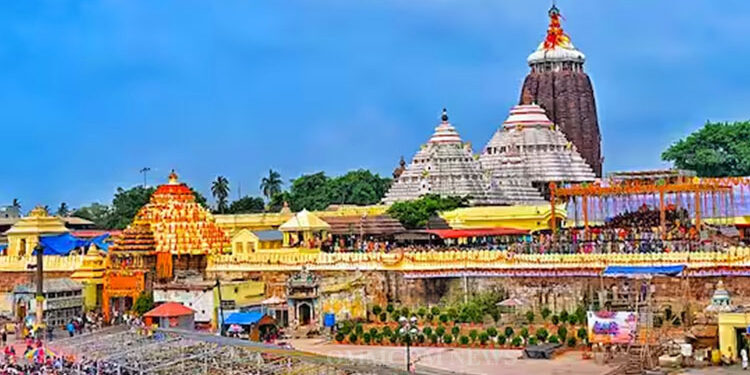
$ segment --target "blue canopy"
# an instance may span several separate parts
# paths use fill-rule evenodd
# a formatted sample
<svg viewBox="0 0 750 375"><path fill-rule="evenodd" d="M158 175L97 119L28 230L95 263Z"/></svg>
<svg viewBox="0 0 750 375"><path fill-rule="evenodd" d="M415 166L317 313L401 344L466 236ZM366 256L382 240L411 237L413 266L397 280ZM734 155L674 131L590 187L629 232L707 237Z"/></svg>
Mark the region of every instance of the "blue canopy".
<svg viewBox="0 0 750 375"><path fill-rule="evenodd" d="M674 266L609 266L604 270L603 275L608 276L629 276L633 277L655 275L663 275L674 276L680 274L685 269L686 265L676 265Z"/></svg>
<svg viewBox="0 0 750 375"><path fill-rule="evenodd" d="M69 233L64 233L57 235L40 237L40 242L44 248L43 253L45 255L68 255L72 251L79 248L83 248L84 252L93 242L97 247L106 251L108 249L108 245L105 241L109 236L109 234L104 234L94 238L87 240L76 237Z"/></svg>
<svg viewBox="0 0 750 375"><path fill-rule="evenodd" d="M224 324L229 324L248 325L257 323L265 315L260 312L235 312L230 315L225 319Z"/></svg>

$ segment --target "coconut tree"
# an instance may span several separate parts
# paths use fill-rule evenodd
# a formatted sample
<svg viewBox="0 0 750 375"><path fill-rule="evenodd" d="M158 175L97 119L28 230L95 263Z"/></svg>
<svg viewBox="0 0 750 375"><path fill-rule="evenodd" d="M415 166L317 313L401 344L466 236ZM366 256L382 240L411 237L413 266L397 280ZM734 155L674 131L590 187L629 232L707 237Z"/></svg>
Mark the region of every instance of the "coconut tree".
<svg viewBox="0 0 750 375"><path fill-rule="evenodd" d="M57 211L57 216L64 217L68 216L70 212L70 210L69 208L65 202L62 202L58 208Z"/></svg>
<svg viewBox="0 0 750 375"><path fill-rule="evenodd" d="M217 176L216 180L212 182L211 191L213 196L217 202L217 211L220 213L224 213L227 208L227 198L230 191L228 179L222 176Z"/></svg>
<svg viewBox="0 0 750 375"><path fill-rule="evenodd" d="M270 169L267 177L263 177L261 181L260 188L264 196L265 196L269 202L273 196L281 191L283 183L281 176L278 172Z"/></svg>

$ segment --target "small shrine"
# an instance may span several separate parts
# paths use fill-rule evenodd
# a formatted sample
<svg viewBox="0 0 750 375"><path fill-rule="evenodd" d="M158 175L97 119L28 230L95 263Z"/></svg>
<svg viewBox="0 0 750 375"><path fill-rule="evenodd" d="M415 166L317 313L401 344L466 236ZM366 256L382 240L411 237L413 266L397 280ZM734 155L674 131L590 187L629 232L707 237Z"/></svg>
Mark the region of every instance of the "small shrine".
<svg viewBox="0 0 750 375"><path fill-rule="evenodd" d="M30 212L28 216L21 219L8 230L4 233L8 239L8 246L6 255L11 256L28 256L32 254L34 248L39 242L40 237L46 235L52 235L70 232L61 218L54 216L50 216L46 208L42 206L38 206Z"/></svg>
<svg viewBox="0 0 750 375"><path fill-rule="evenodd" d="M71 279L82 284L83 288L84 306L85 310L92 310L96 308L101 300L103 289L104 276L106 267L105 262L106 259L104 255L96 245L92 243L83 257L81 264L71 276Z"/></svg>
<svg viewBox="0 0 750 375"><path fill-rule="evenodd" d="M730 294L729 293L724 286L723 281L719 280L716 285L716 288L711 299L711 302L709 306L707 306L705 310L709 312L728 312L734 310L734 306L732 306Z"/></svg>
<svg viewBox="0 0 750 375"><path fill-rule="evenodd" d="M320 293L320 281L318 277L303 267L301 271L291 276L287 281L287 297L289 301L289 308L292 309L291 314L298 326L304 326L312 324L317 317L315 309Z"/></svg>
<svg viewBox="0 0 750 375"><path fill-rule="evenodd" d="M327 238L327 234L330 230L330 225L326 222L307 210L303 209L284 223L280 225L278 229L282 232L283 238L283 247L298 247L314 249L319 248L321 243Z"/></svg>

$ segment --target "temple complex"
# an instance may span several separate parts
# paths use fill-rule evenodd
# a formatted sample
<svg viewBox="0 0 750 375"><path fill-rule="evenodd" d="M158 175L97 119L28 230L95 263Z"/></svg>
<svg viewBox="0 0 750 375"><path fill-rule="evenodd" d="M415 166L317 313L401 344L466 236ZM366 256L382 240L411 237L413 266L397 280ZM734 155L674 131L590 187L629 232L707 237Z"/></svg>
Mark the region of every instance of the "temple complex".
<svg viewBox="0 0 750 375"><path fill-rule="evenodd" d="M513 181L504 181L492 183L481 169L470 148L464 143L456 130L449 121L447 113L444 108L441 120L428 142L416 153L411 162L393 183L383 200L387 203L415 199L427 194L434 194L448 196L470 197L470 202L474 205L491 205L529 203L541 201L541 196L531 185L529 181L524 181L520 178Z"/></svg>
<svg viewBox="0 0 750 375"><path fill-rule="evenodd" d="M65 233L69 232L64 223L59 217L49 215L47 211L44 207L39 206L33 209L27 217L22 218L12 226L9 230L4 233L8 240L7 255L12 256L20 256L31 255L35 247L39 242L41 236Z"/></svg>
<svg viewBox="0 0 750 375"><path fill-rule="evenodd" d="M537 187L544 191L550 182L563 182L574 183L589 182L595 179L594 172L577 151L576 146L567 140L565 136L547 116L541 107L531 103L531 98L527 94L525 104L515 106L510 112L509 116L484 148L479 160L483 169L491 173L493 180L502 181L516 180L530 181Z"/></svg>
<svg viewBox="0 0 750 375"><path fill-rule="evenodd" d="M523 83L520 104L529 104L525 97L529 92L533 101L545 109L547 115L551 120L576 147L585 160L592 168L597 178L602 176L601 139L592 84L589 77L584 71L583 67L585 60L584 54L574 47L568 35L563 31L560 21L561 17L559 9L553 5L549 12L550 23L545 38L527 60L530 70Z"/></svg>

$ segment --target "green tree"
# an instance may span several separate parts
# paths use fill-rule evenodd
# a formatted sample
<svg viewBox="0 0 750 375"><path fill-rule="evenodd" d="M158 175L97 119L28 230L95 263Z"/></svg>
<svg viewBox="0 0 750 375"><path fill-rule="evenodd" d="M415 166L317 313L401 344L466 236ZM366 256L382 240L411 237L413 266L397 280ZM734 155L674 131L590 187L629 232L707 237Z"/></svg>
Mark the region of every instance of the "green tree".
<svg viewBox="0 0 750 375"><path fill-rule="evenodd" d="M153 187L144 187L139 185L126 190L122 188L118 187L112 202L111 216L107 228L110 229L123 229L130 224L137 213L142 207L148 203L151 196L156 189Z"/></svg>
<svg viewBox="0 0 750 375"><path fill-rule="evenodd" d="M435 332L437 335L442 337L446 332L445 327L441 325L439 325L435 330Z"/></svg>
<svg viewBox="0 0 750 375"><path fill-rule="evenodd" d="M545 342L548 336L549 336L549 332L544 328L539 328L535 333L536 338L541 342Z"/></svg>
<svg viewBox="0 0 750 375"><path fill-rule="evenodd" d="M446 333L443 337L443 342L446 344L451 344L453 340L453 336L450 336L452 335Z"/></svg>
<svg viewBox="0 0 750 375"><path fill-rule="evenodd" d="M457 337L459 335L460 331L460 327L456 325L454 325L451 329L451 333L455 336Z"/></svg>
<svg viewBox="0 0 750 375"><path fill-rule="evenodd" d="M382 312L382 309L380 305L374 305L372 308L372 313L377 316Z"/></svg>
<svg viewBox="0 0 750 375"><path fill-rule="evenodd" d="M345 335L343 333L339 332L338 332L335 337L335 340L340 343L344 341Z"/></svg>
<svg viewBox="0 0 750 375"><path fill-rule="evenodd" d="M435 316L439 316L441 311L439 307L435 306L433 306L430 310L432 315Z"/></svg>
<svg viewBox="0 0 750 375"><path fill-rule="evenodd" d="M553 343L555 344L560 343L560 339L557 335L553 335L549 337L548 341L549 343Z"/></svg>
<svg viewBox="0 0 750 375"><path fill-rule="evenodd" d="M534 312L530 310L525 313L525 316L529 324L533 323L535 316Z"/></svg>
<svg viewBox="0 0 750 375"><path fill-rule="evenodd" d="M494 327L489 327L486 331L489 336L489 337L493 337L493 338L497 336L498 332L496 328Z"/></svg>
<svg viewBox="0 0 750 375"><path fill-rule="evenodd" d="M378 203L381 201L391 184L391 178L382 178L378 175L364 169L360 169L348 172L344 175L334 178L329 181L330 189L330 204L337 204L369 205Z"/></svg>
<svg viewBox="0 0 750 375"><path fill-rule="evenodd" d="M469 337L468 337L465 335L461 335L459 338L459 343L464 346L467 345L468 345L469 341Z"/></svg>
<svg viewBox="0 0 750 375"><path fill-rule="evenodd" d="M444 197L437 195L429 194L415 200L394 203L387 211L390 216L398 220L407 228L412 229L424 227L430 218L439 212L451 210L460 207L464 207L468 205L468 197Z"/></svg>
<svg viewBox="0 0 750 375"><path fill-rule="evenodd" d="M217 176L216 180L212 182L211 189L212 195L216 200L217 204L216 211L222 214L226 212L228 207L227 204L227 198L230 191L229 182L227 178L222 176Z"/></svg>
<svg viewBox="0 0 750 375"><path fill-rule="evenodd" d="M707 122L704 127L671 145L660 155L664 161L672 161L677 168L695 171L699 177L712 177L745 176L750 175L750 121L728 123L715 123Z"/></svg>
<svg viewBox="0 0 750 375"><path fill-rule="evenodd" d="M570 336L567 341L567 345L572 348L576 346L576 337L572 336Z"/></svg>
<svg viewBox="0 0 750 375"><path fill-rule="evenodd" d="M470 337L472 342L475 342L478 336L479 332L475 329L471 329L469 333L469 337Z"/></svg>
<svg viewBox="0 0 750 375"><path fill-rule="evenodd" d="M287 204L291 201L291 197L290 193L286 191L282 191L273 195L268 205L268 212L279 212L283 208L285 204Z"/></svg>
<svg viewBox="0 0 750 375"><path fill-rule="evenodd" d="M588 338L588 334L586 329L582 327L578 329L577 334L576 336L580 339L582 340L586 340Z"/></svg>
<svg viewBox="0 0 750 375"><path fill-rule="evenodd" d="M507 335L501 334L497 336L497 340L498 344L503 345L505 344L507 339L506 336Z"/></svg>
<svg viewBox="0 0 750 375"><path fill-rule="evenodd" d="M264 202L262 198L246 196L232 202L227 209L227 213L232 214L252 213L256 213L263 212L265 206Z"/></svg>
<svg viewBox="0 0 750 375"><path fill-rule="evenodd" d="M57 211L56 215L61 217L65 217L69 215L70 214L70 210L67 204L68 203L62 202L58 208Z"/></svg>
<svg viewBox="0 0 750 375"><path fill-rule="evenodd" d="M549 316L551 314L551 310L549 308L545 307L541 310L541 313L542 319L546 321L546 320Z"/></svg>
<svg viewBox="0 0 750 375"><path fill-rule="evenodd" d="M520 347L523 341L523 340L521 337L517 336L515 337L514 337L511 343L511 346L516 347Z"/></svg>
<svg viewBox="0 0 750 375"><path fill-rule="evenodd" d="M509 338L513 336L514 331L512 327L508 326L506 328L505 326L504 332L505 336Z"/></svg>
<svg viewBox="0 0 750 375"><path fill-rule="evenodd" d="M565 341L568 333L567 328L564 326L560 326L557 331L557 335L560 337L563 342Z"/></svg>
<svg viewBox="0 0 750 375"><path fill-rule="evenodd" d="M151 310L154 306L154 302L153 297L151 293L142 292L137 298L133 307L133 310L140 316Z"/></svg>
<svg viewBox="0 0 750 375"><path fill-rule="evenodd" d="M91 205L82 207L77 209L72 212L72 216L82 218L93 222L96 228L101 229L110 229L111 211L109 206L96 203L92 203Z"/></svg>
<svg viewBox="0 0 750 375"><path fill-rule="evenodd" d="M269 169L268 176L262 178L261 181L260 188L262 193L266 198L270 202L273 196L281 192L282 190L283 182L280 174L272 169Z"/></svg>
<svg viewBox="0 0 750 375"><path fill-rule="evenodd" d="M18 198L14 198L12 201L11 207L12 207L20 212L21 208L21 206L20 202Z"/></svg>
<svg viewBox="0 0 750 375"><path fill-rule="evenodd" d="M557 316L556 314L552 316L551 321L554 325L555 325L559 324L560 320L558 314Z"/></svg>
<svg viewBox="0 0 750 375"><path fill-rule="evenodd" d="M481 332L479 335L479 340L482 345L484 345L488 343L490 337L488 333L486 332Z"/></svg>

